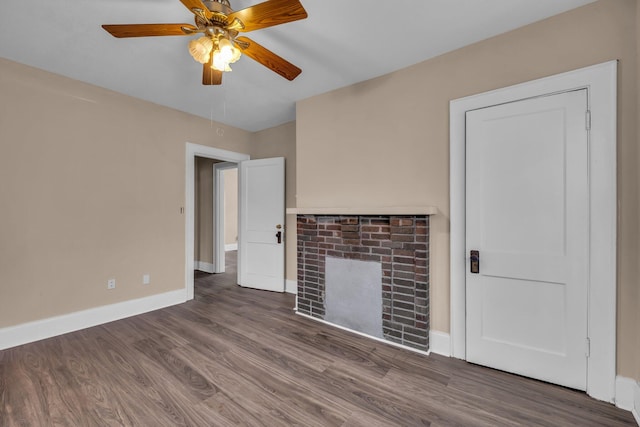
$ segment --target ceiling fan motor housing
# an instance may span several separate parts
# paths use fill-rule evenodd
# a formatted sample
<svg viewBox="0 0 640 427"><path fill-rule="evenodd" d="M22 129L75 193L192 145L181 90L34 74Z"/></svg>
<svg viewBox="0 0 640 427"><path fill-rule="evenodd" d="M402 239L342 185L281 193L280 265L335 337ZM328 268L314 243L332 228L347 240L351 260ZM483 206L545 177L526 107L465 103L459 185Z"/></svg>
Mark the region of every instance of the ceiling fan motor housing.
<svg viewBox="0 0 640 427"><path fill-rule="evenodd" d="M231 8L229 0L204 0L203 3L211 12L216 13L220 13L226 15L228 15L234 11Z"/></svg>

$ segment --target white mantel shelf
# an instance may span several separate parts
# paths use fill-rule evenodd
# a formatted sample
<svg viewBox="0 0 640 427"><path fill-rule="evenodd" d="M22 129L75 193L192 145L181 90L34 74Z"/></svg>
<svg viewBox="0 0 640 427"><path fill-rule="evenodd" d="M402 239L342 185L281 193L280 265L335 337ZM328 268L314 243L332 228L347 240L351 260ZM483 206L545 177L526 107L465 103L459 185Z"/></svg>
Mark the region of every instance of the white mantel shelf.
<svg viewBox="0 0 640 427"><path fill-rule="evenodd" d="M326 207L286 208L286 214L309 215L435 215L439 210L433 206L394 207Z"/></svg>

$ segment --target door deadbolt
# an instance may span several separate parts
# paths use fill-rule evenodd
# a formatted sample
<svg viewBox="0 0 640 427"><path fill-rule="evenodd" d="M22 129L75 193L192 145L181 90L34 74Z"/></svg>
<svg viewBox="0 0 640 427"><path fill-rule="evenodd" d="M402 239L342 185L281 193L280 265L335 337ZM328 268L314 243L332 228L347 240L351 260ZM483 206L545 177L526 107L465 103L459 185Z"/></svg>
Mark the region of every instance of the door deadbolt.
<svg viewBox="0 0 640 427"><path fill-rule="evenodd" d="M470 253L470 272L476 274L480 273L479 272L480 260L479 251L477 250L471 250Z"/></svg>

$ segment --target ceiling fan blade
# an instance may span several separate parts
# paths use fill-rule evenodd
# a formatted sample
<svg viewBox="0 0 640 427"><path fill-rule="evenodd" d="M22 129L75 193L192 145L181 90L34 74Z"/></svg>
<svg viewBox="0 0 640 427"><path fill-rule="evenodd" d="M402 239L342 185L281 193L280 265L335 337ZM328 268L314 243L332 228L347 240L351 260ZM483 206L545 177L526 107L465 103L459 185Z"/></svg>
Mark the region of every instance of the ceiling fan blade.
<svg viewBox="0 0 640 427"><path fill-rule="evenodd" d="M247 32L294 21L307 18L307 12L303 7L299 0L268 0L268 1L237 11L228 15L229 22L233 22L236 17L244 24L244 29L238 31Z"/></svg>
<svg viewBox="0 0 640 427"><path fill-rule="evenodd" d="M222 82L222 76L223 72L211 68L212 64L213 56L212 54L209 62L203 65L203 74L202 85L220 85Z"/></svg>
<svg viewBox="0 0 640 427"><path fill-rule="evenodd" d="M115 37L120 38L137 37L186 35L199 31L197 27L189 24L118 24L116 25L101 25L104 29Z"/></svg>
<svg viewBox="0 0 640 427"><path fill-rule="evenodd" d="M239 37L235 40L238 42L237 45L242 51L246 55L290 81L295 79L302 71L302 70L279 56L250 39L246 37Z"/></svg>
<svg viewBox="0 0 640 427"><path fill-rule="evenodd" d="M208 20L214 15L204 4L201 0L180 0L192 13Z"/></svg>

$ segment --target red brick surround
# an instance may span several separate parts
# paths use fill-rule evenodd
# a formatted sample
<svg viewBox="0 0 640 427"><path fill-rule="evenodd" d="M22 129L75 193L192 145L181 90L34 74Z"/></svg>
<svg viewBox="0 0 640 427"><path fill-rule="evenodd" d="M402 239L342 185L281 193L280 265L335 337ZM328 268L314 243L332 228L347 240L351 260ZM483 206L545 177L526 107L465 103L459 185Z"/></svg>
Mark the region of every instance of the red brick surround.
<svg viewBox="0 0 640 427"><path fill-rule="evenodd" d="M383 335L385 339L425 351L429 349L429 285L428 259L429 255L429 216L376 216L297 215L298 267L298 311L323 320L325 313L325 257L332 257L380 262L382 270L382 302Z"/></svg>

